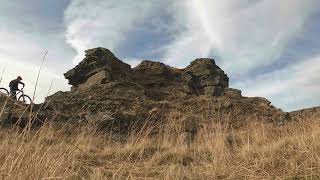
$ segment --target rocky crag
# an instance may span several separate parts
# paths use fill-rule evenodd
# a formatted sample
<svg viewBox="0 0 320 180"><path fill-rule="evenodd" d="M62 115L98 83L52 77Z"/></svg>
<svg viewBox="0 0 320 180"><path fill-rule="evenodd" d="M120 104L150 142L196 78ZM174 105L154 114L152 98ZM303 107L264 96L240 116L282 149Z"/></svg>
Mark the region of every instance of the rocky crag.
<svg viewBox="0 0 320 180"><path fill-rule="evenodd" d="M67 92L58 92L51 96L47 97L42 115L49 117L55 117L55 121L82 122L87 122L93 119L98 119L104 128L111 128L116 131L125 131L134 124L143 124L143 122L159 122L165 120L180 122L183 121L206 125L205 122L213 120L220 121L227 121L234 127L245 125L246 121L257 120L262 120L270 122L281 123L290 119L289 115L274 107L267 99L259 97L243 97L240 90L229 88L229 79L222 69L218 67L213 59L203 58L197 59L191 62L190 65L183 69L179 69L157 62L146 60L142 61L138 66L134 68L118 59L112 52L107 49L101 48L86 50L86 57L76 67L64 74L70 85L72 85L71 91Z"/></svg>

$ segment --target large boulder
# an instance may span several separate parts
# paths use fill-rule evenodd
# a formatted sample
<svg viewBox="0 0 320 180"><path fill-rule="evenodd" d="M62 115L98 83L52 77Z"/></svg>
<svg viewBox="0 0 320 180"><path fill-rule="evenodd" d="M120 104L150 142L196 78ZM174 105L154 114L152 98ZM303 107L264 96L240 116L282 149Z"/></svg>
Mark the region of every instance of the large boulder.
<svg viewBox="0 0 320 180"><path fill-rule="evenodd" d="M215 63L213 59L204 58L200 58L193 61L188 67L184 69L180 69L174 68L159 62L147 61L142 61L142 63L133 69L133 78L135 82L145 87L146 88L151 89L157 87L156 91L159 91L159 88L167 87L164 91L170 92L174 92L174 94L185 94L189 95L192 94L196 95L219 96L224 94L229 84L229 79L225 73Z"/></svg>
<svg viewBox="0 0 320 180"><path fill-rule="evenodd" d="M145 88L145 92L148 97L155 100L162 100L170 98L176 96L176 97L185 96L191 93L188 86L181 82L181 70L174 68L159 62L150 61L148 60L143 60L138 66L133 69L133 78L134 82L140 85Z"/></svg>
<svg viewBox="0 0 320 180"><path fill-rule="evenodd" d="M90 49L85 51L86 53L85 58L74 68L64 74L65 78L69 80L69 85L73 85L73 89L91 87L89 86L102 84L113 81L130 81L131 73L131 66L123 62L116 57L115 57L113 53L107 49L99 47L99 48Z"/></svg>
<svg viewBox="0 0 320 180"><path fill-rule="evenodd" d="M229 85L229 79L222 69L216 65L214 60L212 59L204 58L200 58L195 60L184 70L184 75L188 78L185 78L189 80L189 84L195 89L199 92L210 96L218 96L222 95L225 91L226 87L227 89Z"/></svg>
<svg viewBox="0 0 320 180"><path fill-rule="evenodd" d="M138 66L133 69L133 77L136 82L142 85L147 87L158 86L167 86L169 85L169 81L174 81L175 79L175 74L172 67L171 67L159 62L150 61L148 60L143 60Z"/></svg>

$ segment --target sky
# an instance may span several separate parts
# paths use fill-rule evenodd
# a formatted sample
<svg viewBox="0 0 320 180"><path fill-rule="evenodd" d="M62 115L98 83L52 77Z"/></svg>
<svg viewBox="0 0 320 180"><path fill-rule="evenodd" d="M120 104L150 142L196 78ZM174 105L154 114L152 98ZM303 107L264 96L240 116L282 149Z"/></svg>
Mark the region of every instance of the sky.
<svg viewBox="0 0 320 180"><path fill-rule="evenodd" d="M62 75L74 66L84 58L84 50L97 47L104 47L110 49L117 57L133 66L137 65L143 59L159 61L175 67L184 68L193 60L200 57L207 57L215 59L216 63L227 73L230 79L230 87L241 89L244 96L258 96L265 97L270 100L272 104L286 111L301 109L320 105L320 41L319 37L320 27L320 8L318 0L195 0L89 0L0 0L0 74L4 71L0 84L3 88L8 86L9 81L20 74L27 85L26 92L30 94L34 92L37 76L44 54L48 51L41 73L36 93L36 101L41 102L48 95L60 90L65 91L71 89Z"/></svg>

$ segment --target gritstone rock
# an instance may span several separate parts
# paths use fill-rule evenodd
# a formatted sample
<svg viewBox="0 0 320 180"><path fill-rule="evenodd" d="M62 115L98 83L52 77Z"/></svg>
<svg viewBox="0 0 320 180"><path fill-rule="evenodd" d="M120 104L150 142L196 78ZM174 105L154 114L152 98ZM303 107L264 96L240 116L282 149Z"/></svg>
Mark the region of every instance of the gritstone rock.
<svg viewBox="0 0 320 180"><path fill-rule="evenodd" d="M271 105L269 101L264 98L255 97L251 98L242 96L240 90L229 88L229 78L220 67L218 67L213 59L205 58L200 58L193 61L186 68L182 69L171 67L162 63L146 60L133 69L128 65L117 58L108 50L103 48L90 49L86 51L86 57L76 67L65 74L66 78L72 86L72 91L68 92L58 92L51 96L46 98L47 109L44 113L48 116L55 114L56 121L90 121L89 117L98 117L97 115L101 114L112 117L104 121L103 126L113 129L113 131L124 132L133 125L164 121L167 119L180 121L182 117L199 117L193 118L196 123L205 125L208 121L225 119L234 127L245 125L245 123L254 119L259 119L271 122L276 122L283 119L285 113Z"/></svg>
<svg viewBox="0 0 320 180"><path fill-rule="evenodd" d="M201 58L193 61L184 71L184 72L186 76L190 76L192 77L186 79L190 79L189 83L192 87L193 88L202 94L208 95L211 96L217 96L222 95L226 88L228 88L229 84L229 79L223 70L222 70L216 65L214 60L212 59L205 58Z"/></svg>
<svg viewBox="0 0 320 180"><path fill-rule="evenodd" d="M76 67L64 74L66 79L68 79L70 85L73 85L73 90L85 88L90 87L94 85L104 84L113 81L129 81L131 76L131 69L130 65L124 63L115 57L113 53L107 49L103 48L96 48L94 49L90 49L86 51L86 56Z"/></svg>

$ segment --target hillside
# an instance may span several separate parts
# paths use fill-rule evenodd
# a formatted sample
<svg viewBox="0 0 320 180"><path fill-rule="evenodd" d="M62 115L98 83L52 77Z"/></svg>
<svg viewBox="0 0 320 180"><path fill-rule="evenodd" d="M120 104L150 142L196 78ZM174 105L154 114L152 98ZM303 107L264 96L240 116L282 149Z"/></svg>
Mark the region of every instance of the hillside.
<svg viewBox="0 0 320 180"><path fill-rule="evenodd" d="M64 74L72 86L70 92L58 92L46 99L45 103L36 105L33 109L38 119L42 120L49 119L56 122L87 122L91 119L99 119L101 124L100 128L112 130L118 132L127 132L133 125L138 126L148 122L158 122L168 118L178 122L183 121L198 127L205 126L207 122L213 119L219 121L226 118L230 120L229 125L235 128L245 126L254 119L275 123L279 125L291 120L316 115L318 108L287 113L273 106L270 101L262 97L243 97L240 90L229 88L229 78L220 67L216 65L214 59L200 58L193 61L184 69L174 68L159 62L144 60L138 66L134 68L118 59L112 52L104 48L94 48L86 51L86 56L76 67ZM18 116L21 112L8 103L6 109L12 117L2 115L2 119L25 119ZM4 108L5 98L0 102Z"/></svg>
<svg viewBox="0 0 320 180"><path fill-rule="evenodd" d="M69 92L58 92L47 98L45 103L31 106L0 95L0 120L2 125L0 133L0 171L2 179L164 179L319 179L320 169L320 123L319 118L320 108L313 108L287 113L271 105L269 101L262 97L243 97L240 90L229 88L229 78L213 59L201 58L194 60L185 69L179 69L157 62L146 60L136 67L132 68L120 60L108 50L103 48L86 50L86 58L64 75L72 86Z"/></svg>
<svg viewBox="0 0 320 180"><path fill-rule="evenodd" d="M47 98L45 103L33 106L33 113L38 121L49 120L55 122L87 122L91 119L100 119L101 128L121 132L126 132L133 126L138 126L148 122L158 122L169 118L177 122L183 122L198 127L204 126L213 119L217 121L228 118L230 127L235 128L245 126L254 119L274 123L279 125L289 121L311 118L315 116L319 117L319 108L313 108L287 113L273 106L270 101L262 97L243 97L240 90L229 88L229 78L220 67L216 65L214 59L204 58L195 59L184 69L174 68L159 62L144 60L138 66L134 68L118 59L112 52L104 48L95 48L86 51L86 57L74 68L63 74L72 86L69 92L58 92ZM2 120L15 122L19 119L29 119L26 115L20 116L25 106L21 102L18 106L10 101L7 102L5 97L1 97L0 105L4 112L1 117Z"/></svg>

